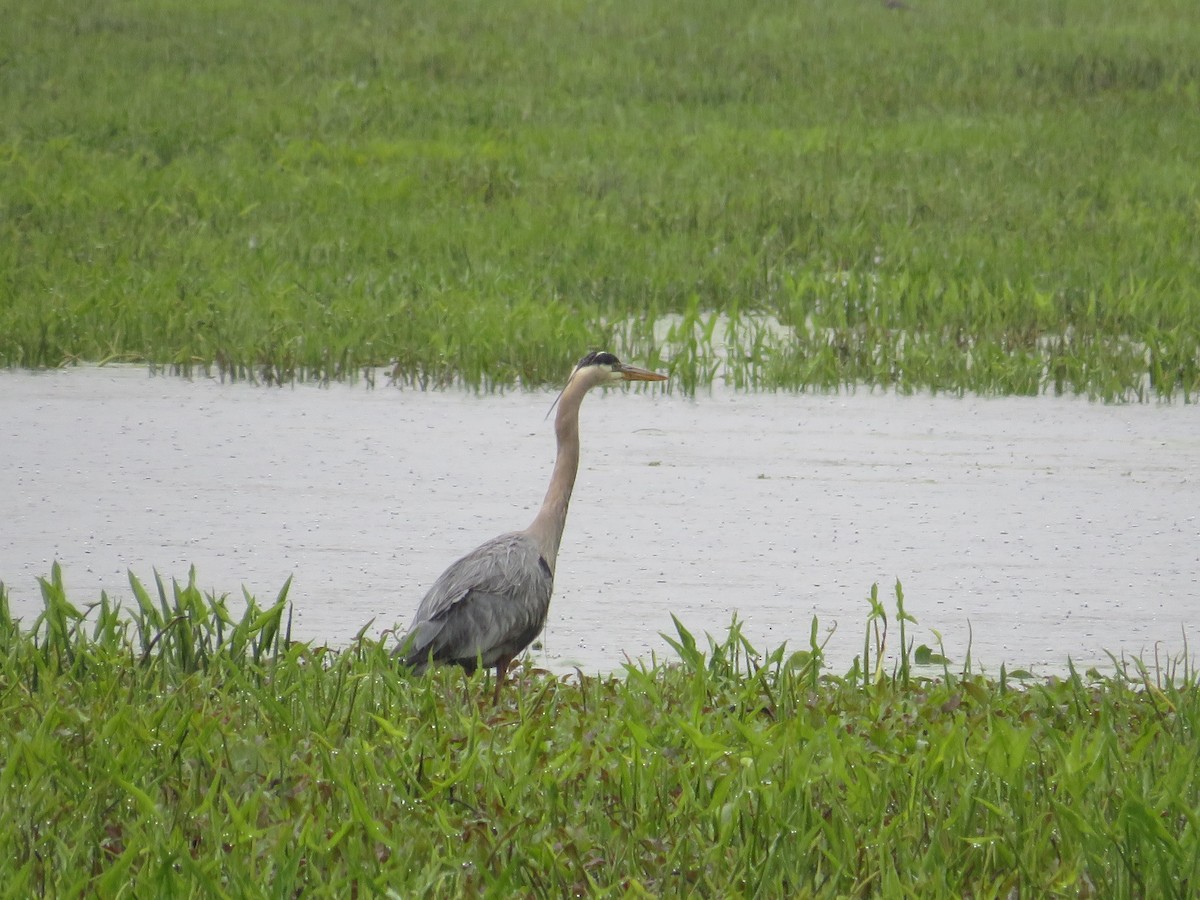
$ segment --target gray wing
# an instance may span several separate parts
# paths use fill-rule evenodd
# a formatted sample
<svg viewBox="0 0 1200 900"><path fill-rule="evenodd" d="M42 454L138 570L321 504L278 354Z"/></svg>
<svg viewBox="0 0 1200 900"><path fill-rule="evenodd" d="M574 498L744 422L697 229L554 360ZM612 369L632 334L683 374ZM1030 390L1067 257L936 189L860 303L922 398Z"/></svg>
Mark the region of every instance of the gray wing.
<svg viewBox="0 0 1200 900"><path fill-rule="evenodd" d="M412 625L397 651L406 664L421 670L429 660L458 663L472 669L479 659L485 667L515 656L537 636L545 622L553 586L553 574L532 539L520 531L493 538L451 565L437 580L419 604Z"/></svg>

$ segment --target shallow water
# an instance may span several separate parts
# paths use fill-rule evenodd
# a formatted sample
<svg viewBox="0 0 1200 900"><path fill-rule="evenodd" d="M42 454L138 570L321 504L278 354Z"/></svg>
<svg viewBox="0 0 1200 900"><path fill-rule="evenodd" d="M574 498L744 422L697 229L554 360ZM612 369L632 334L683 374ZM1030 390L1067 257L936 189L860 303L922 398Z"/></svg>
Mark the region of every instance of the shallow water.
<svg viewBox="0 0 1200 900"><path fill-rule="evenodd" d="M583 407L583 460L559 563L555 597L537 661L556 670L609 671L628 658L671 655L659 632L673 633L672 612L695 633L723 634L734 612L757 647L807 647L812 616L818 617L836 671L843 671L862 646L869 588L876 581L890 611L893 582L901 579L916 642L934 644L937 628L954 663L971 658L994 674L1002 663L1045 673L1108 663L1107 654L1179 653L1200 623L1200 410L1195 406L1107 406L1059 398L963 399L925 396L737 394L718 389L696 399L619 390L590 396ZM183 580L194 563L202 588L239 597L242 585L265 603L291 574L297 636L342 646L367 624L370 635L406 622L426 588L450 561L498 532L526 526L540 503L554 456L548 392L489 396L344 385L277 388L149 376L144 369L119 367L0 373L0 496L4 512L0 570L19 616L41 609L36 579L60 561L70 598L129 597L128 569L148 583L154 571Z"/></svg>

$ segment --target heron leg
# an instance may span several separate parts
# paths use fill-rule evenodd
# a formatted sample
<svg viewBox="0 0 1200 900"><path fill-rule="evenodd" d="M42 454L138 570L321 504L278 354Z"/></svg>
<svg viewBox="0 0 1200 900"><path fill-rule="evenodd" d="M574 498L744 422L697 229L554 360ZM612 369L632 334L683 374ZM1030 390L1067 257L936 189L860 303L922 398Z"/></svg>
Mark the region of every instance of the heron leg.
<svg viewBox="0 0 1200 900"><path fill-rule="evenodd" d="M497 662L496 669L496 683L493 698L493 705L499 705L500 695L509 664L511 663L511 659L503 658Z"/></svg>

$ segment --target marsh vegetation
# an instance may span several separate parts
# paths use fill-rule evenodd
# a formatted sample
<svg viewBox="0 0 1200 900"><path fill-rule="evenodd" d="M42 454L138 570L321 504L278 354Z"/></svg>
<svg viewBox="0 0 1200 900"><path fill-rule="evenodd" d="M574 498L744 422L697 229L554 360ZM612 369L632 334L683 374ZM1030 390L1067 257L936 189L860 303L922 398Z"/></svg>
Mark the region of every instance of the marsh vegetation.
<svg viewBox="0 0 1200 900"><path fill-rule="evenodd" d="M912 645L899 584L892 602L871 591L861 654L845 675L827 670L815 619L809 646L758 653L737 630L705 643L676 622L673 658L632 665L613 677L566 676L524 669L492 707L484 675L443 668L416 680L396 670L387 646L364 637L341 651L288 641L287 587L265 608L251 601L239 617L228 599L201 594L194 582L144 584L130 576L135 608L122 617L106 598L86 612L69 602L57 569L42 581L44 612L26 627L14 621L0 592L0 715L7 747L0 770L0 851L10 896L138 893L157 896L434 895L629 896L1191 896L1200 877L1199 684L1186 664L1119 661L1114 673L1080 672L1045 682L1019 682L1014 672L987 679L933 647ZM890 642L904 648L895 663L885 662Z"/></svg>
<svg viewBox="0 0 1200 900"><path fill-rule="evenodd" d="M269 380L352 377L365 366L388 365L402 383L494 385L554 383L587 346L670 369L676 389L692 390L719 376L751 388L827 389L861 385L990 393L1080 392L1105 399L1194 396L1200 377L1200 225L1194 148L1200 144L1200 32L1191 3L1090 0L972 6L933 0L894 10L881 5L504 3L178 3L165 0L79 4L4 2L5 89L0 94L0 363L33 367L118 358ZM718 362L716 325L737 351Z"/></svg>

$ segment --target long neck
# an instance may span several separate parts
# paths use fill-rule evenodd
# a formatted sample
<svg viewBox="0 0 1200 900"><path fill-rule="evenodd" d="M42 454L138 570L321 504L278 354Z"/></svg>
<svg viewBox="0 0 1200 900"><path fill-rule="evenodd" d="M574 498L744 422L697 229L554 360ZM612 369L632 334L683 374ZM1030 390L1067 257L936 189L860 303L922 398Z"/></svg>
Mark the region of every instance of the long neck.
<svg viewBox="0 0 1200 900"><path fill-rule="evenodd" d="M580 460L579 408L590 385L581 379L575 379L569 383L560 398L555 421L557 444L557 455L550 482L541 508L526 531L537 543L543 557L554 572L558 552Z"/></svg>

